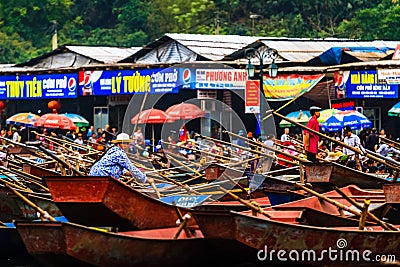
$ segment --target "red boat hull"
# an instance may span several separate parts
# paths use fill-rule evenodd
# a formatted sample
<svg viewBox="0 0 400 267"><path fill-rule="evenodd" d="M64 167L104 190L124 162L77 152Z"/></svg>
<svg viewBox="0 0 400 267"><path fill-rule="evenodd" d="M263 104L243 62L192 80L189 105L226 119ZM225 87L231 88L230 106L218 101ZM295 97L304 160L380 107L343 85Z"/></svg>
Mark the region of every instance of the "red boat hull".
<svg viewBox="0 0 400 267"><path fill-rule="evenodd" d="M157 200L111 177L101 177L85 176L83 177L45 177L45 180L54 201L68 221L89 226L110 226L117 227L121 230L144 229L150 229L164 227L171 227L176 226L177 214L175 207ZM179 208L184 215L190 210L183 208Z"/></svg>
<svg viewBox="0 0 400 267"><path fill-rule="evenodd" d="M173 239L179 227L113 233L98 229L70 223L55 223L39 222L37 223L18 223L17 228L28 249L29 253L48 266L78 266L121 267L126 267L193 266L230 266L234 263L243 263L243 258L229 250L229 244L226 240L210 239L204 238L199 230L191 232L195 235L189 238L182 231L177 239ZM74 260L77 265L67 265L67 262L60 262L60 258L67 260L69 264Z"/></svg>
<svg viewBox="0 0 400 267"><path fill-rule="evenodd" d="M290 261L288 254L292 252L297 263L299 259L300 262L317 266L332 265L336 266L349 264L353 265L362 264L370 266L377 262L373 262L375 255L384 255L399 259L400 255L400 231L382 231L382 229L375 228L373 231L369 230L363 231L356 228L337 228L315 227L294 224L274 221L261 216L257 217L242 213L232 211L235 222L235 236L238 241L254 249L259 253L260 261L279 261L276 255L279 250L285 251L285 258ZM298 252L300 256L305 251L315 253L316 257L308 258L308 256L304 258L298 258L293 251ZM325 252L330 249L336 251L336 262ZM351 260L353 256L349 256L348 251L355 251L359 256L359 261ZM363 254L368 258L362 258L362 252L367 250L371 251L371 254ZM338 260L340 256L340 249L345 256L341 256L342 261ZM270 255L273 249L275 254ZM369 258L371 261L364 260Z"/></svg>

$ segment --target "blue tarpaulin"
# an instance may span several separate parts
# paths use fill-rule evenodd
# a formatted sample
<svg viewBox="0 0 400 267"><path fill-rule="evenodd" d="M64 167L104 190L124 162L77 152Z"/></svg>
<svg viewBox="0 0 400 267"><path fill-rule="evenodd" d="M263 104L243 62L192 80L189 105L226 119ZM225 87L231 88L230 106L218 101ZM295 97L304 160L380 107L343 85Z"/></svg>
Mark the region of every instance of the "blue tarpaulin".
<svg viewBox="0 0 400 267"><path fill-rule="evenodd" d="M342 59L343 51L359 52L372 53L382 53L386 55L386 51L389 50L393 50L393 48L385 47L336 47L332 47L324 52L319 56L322 63L326 65L330 65L341 64Z"/></svg>

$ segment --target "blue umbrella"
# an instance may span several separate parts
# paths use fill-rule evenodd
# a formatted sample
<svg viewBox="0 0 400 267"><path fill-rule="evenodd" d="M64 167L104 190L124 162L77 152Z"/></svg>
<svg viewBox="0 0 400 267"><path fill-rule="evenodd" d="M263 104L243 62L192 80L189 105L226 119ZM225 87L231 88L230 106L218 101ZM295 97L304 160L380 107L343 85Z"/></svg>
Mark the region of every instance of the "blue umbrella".
<svg viewBox="0 0 400 267"><path fill-rule="evenodd" d="M309 111L308 110L304 111L300 110L298 111L296 111L292 112L285 116L285 117L294 121L301 124L306 125L311 117L311 115ZM294 126L289 122L283 119L279 124L280 127L287 127Z"/></svg>
<svg viewBox="0 0 400 267"><path fill-rule="evenodd" d="M390 110L389 108L388 115L389 116L393 116L400 117L400 102L398 102L398 103L394 105Z"/></svg>
<svg viewBox="0 0 400 267"><path fill-rule="evenodd" d="M59 114L60 116L64 116L70 119L76 126L80 127L85 126L89 126L89 122L82 116L78 114L70 113L65 113L63 114Z"/></svg>
<svg viewBox="0 0 400 267"><path fill-rule="evenodd" d="M28 112L22 112L24 113L19 113L15 114L7 119L6 120L6 124L11 124L21 126L31 127L33 126L35 121L37 121L40 117L41 116Z"/></svg>
<svg viewBox="0 0 400 267"><path fill-rule="evenodd" d="M333 132L341 130L343 127L348 126L353 130L358 130L372 127L372 123L366 116L359 112L354 110L347 111L340 111L334 114L325 121L325 122L321 124L321 129L324 131L328 131Z"/></svg>

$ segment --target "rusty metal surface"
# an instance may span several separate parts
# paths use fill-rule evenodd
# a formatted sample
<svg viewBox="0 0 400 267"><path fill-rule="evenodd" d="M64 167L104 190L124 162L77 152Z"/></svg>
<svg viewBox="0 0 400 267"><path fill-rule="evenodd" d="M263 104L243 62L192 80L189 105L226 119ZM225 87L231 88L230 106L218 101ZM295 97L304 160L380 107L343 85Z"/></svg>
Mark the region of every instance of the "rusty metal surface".
<svg viewBox="0 0 400 267"><path fill-rule="evenodd" d="M64 232L61 223L45 222L16 222L16 228L24 243L27 250L30 255L46 266L63 267L79 266L80 267L90 267L91 265L80 261L67 254L67 245L65 241Z"/></svg>
<svg viewBox="0 0 400 267"><path fill-rule="evenodd" d="M70 221L90 226L112 226L117 227L121 230L138 229L150 229L160 227L167 227L176 226L177 214L174 206L165 203L152 198L121 182L115 179L107 177L46 177L45 179L55 202L65 217ZM190 210L183 208L179 208L184 215ZM191 219L189 225L195 221Z"/></svg>
<svg viewBox="0 0 400 267"><path fill-rule="evenodd" d="M382 189L382 184L387 182L386 180L377 176L362 172L342 165L337 163L305 163L305 168L306 178L307 182L314 183L325 183L335 185L339 187L342 187L350 185L356 185L361 188L376 189Z"/></svg>
<svg viewBox="0 0 400 267"><path fill-rule="evenodd" d="M1 186L0 191L0 221L6 222L10 222L13 220L33 220L39 218L36 210L29 205L18 196L13 193L9 190ZM40 196L40 194L30 193L29 195L23 194L27 196L31 201L42 209L48 212L48 214L54 217L61 216L63 215L56 205L50 198L47 200L43 197L39 198L35 198L35 194Z"/></svg>
<svg viewBox="0 0 400 267"><path fill-rule="evenodd" d="M389 204L400 204L400 183L395 183L391 184L385 184L383 185L383 189L386 201Z"/></svg>
<svg viewBox="0 0 400 267"><path fill-rule="evenodd" d="M333 165L329 163L328 164L322 163L317 163L313 164L305 164L305 173L307 182L311 182L310 183L314 182L318 183L323 182L329 182L332 173L333 167Z"/></svg>
<svg viewBox="0 0 400 267"><path fill-rule="evenodd" d="M330 249L338 250L338 240L345 240L346 245L344 250L356 250L361 252L365 250L372 251L371 257L377 254L395 255L398 260L400 256L400 232L376 230L370 231L351 230L348 228L329 228L315 227L276 222L270 220L243 214L236 212L232 212L235 221L236 229L236 239L239 241L256 250L263 250L267 247L268 251L274 250L276 251L283 250L289 253L292 249L301 252L305 250L313 250L317 255L321 256L322 250L326 250ZM332 264L328 257L322 257L321 261L306 261L302 262L320 266ZM365 262L360 261L358 262L351 262L352 265L360 264Z"/></svg>

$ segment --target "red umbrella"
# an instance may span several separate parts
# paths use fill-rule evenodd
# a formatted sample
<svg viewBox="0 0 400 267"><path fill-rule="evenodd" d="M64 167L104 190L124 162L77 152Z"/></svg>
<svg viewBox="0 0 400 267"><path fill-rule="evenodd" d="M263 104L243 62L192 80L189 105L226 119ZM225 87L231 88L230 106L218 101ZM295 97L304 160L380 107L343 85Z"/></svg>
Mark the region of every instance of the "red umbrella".
<svg viewBox="0 0 400 267"><path fill-rule="evenodd" d="M74 130L76 129L76 125L74 124L72 120L64 116L62 116L56 113L49 113L41 116L34 124L34 126L38 127L51 128L55 129Z"/></svg>
<svg viewBox="0 0 400 267"><path fill-rule="evenodd" d="M174 122L174 119L173 119L169 116L164 111L159 109L152 108L150 109L144 110L135 115L131 120L132 125L133 124L160 124ZM152 130L153 148L154 146L154 126L152 126Z"/></svg>
<svg viewBox="0 0 400 267"><path fill-rule="evenodd" d="M159 109L152 108L150 109L144 110L135 115L131 120L132 125L133 124L161 124L174 121L174 119L170 117L167 113Z"/></svg>
<svg viewBox="0 0 400 267"><path fill-rule="evenodd" d="M175 119L182 119L184 120L189 119L193 119L201 117L205 117L205 112L199 107L194 104L190 103L182 103L171 106L164 112L167 114L171 117Z"/></svg>

